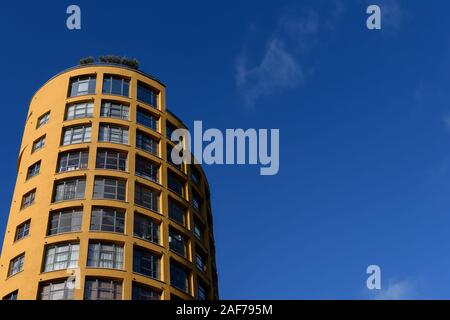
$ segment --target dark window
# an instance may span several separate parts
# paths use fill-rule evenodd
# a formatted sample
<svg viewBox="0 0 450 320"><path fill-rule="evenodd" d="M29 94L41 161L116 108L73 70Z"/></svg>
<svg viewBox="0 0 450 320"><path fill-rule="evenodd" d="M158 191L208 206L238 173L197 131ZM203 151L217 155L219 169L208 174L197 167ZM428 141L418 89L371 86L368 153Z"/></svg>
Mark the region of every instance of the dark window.
<svg viewBox="0 0 450 320"><path fill-rule="evenodd" d="M129 116L129 107L128 105L124 105L120 103L110 102L103 102L101 108L101 117L117 118L119 119L128 120Z"/></svg>
<svg viewBox="0 0 450 320"><path fill-rule="evenodd" d="M184 236L179 232L173 229L172 228L169 232L169 243L170 249L181 256L186 257L187 249L187 240L185 236Z"/></svg>
<svg viewBox="0 0 450 320"><path fill-rule="evenodd" d="M169 218L184 226L185 225L186 215L186 209L180 204L169 198L168 202L169 214Z"/></svg>
<svg viewBox="0 0 450 320"><path fill-rule="evenodd" d="M126 191L126 181L118 179L110 178L96 177L94 183L94 189L93 198L98 199L110 199L122 201L125 201L126 195L125 197Z"/></svg>
<svg viewBox="0 0 450 320"><path fill-rule="evenodd" d="M124 233L125 213L123 210L119 210L111 208L93 208L91 216L90 229L92 231L100 231L109 232Z"/></svg>
<svg viewBox="0 0 450 320"><path fill-rule="evenodd" d="M168 188L172 191L176 193L182 197L183 196L184 182L178 176L171 172L169 172L168 175Z"/></svg>
<svg viewBox="0 0 450 320"><path fill-rule="evenodd" d="M148 111L143 108L138 107L137 110L137 123L156 131L158 130L158 120L152 113Z"/></svg>
<svg viewBox="0 0 450 320"><path fill-rule="evenodd" d="M94 103L92 102L79 102L81 103L76 103L68 105L66 111L65 119L68 120L87 118L88 118L93 116L94 108Z"/></svg>
<svg viewBox="0 0 450 320"><path fill-rule="evenodd" d="M197 269L202 272L205 272L206 270L206 258L204 254L197 251L195 261Z"/></svg>
<svg viewBox="0 0 450 320"><path fill-rule="evenodd" d="M132 300L159 300L161 299L161 295L159 292L148 286L136 283L132 283Z"/></svg>
<svg viewBox="0 0 450 320"><path fill-rule="evenodd" d="M82 170L87 169L88 165L88 151L71 151L65 152L60 154L59 158L58 167L58 171L59 173L71 171Z"/></svg>
<svg viewBox="0 0 450 320"><path fill-rule="evenodd" d="M67 244L61 244L50 246L46 248L45 259L44 272L48 272L66 269L72 268L76 268L78 266L79 248L79 244L75 243L71 244L69 243Z"/></svg>
<svg viewBox="0 0 450 320"><path fill-rule="evenodd" d="M48 235L54 235L62 233L77 232L81 230L82 218L82 208L76 208L78 209L67 210L55 212L51 213L50 218Z"/></svg>
<svg viewBox="0 0 450 320"><path fill-rule="evenodd" d="M118 281L111 280L93 279L86 279L84 298L86 300L122 300L122 283Z"/></svg>
<svg viewBox="0 0 450 320"><path fill-rule="evenodd" d="M32 148L32 153L33 153L41 149L45 146L46 137L45 135L35 141L34 142Z"/></svg>
<svg viewBox="0 0 450 320"><path fill-rule="evenodd" d="M82 143L86 143L91 141L91 126L89 125L82 125L84 126L80 126L65 128L63 131L62 145L64 146L73 144Z"/></svg>
<svg viewBox="0 0 450 320"><path fill-rule="evenodd" d="M127 165L127 153L125 152L110 150L102 149L97 150L96 167L98 169L105 169L122 171L126 171Z"/></svg>
<svg viewBox="0 0 450 320"><path fill-rule="evenodd" d="M2 298L4 299L1 300L17 300L18 296L18 290L15 291L9 294Z"/></svg>
<svg viewBox="0 0 450 320"><path fill-rule="evenodd" d="M123 144L128 144L128 129L120 126L105 124L101 124L99 130L99 141L102 142L107 142Z"/></svg>
<svg viewBox="0 0 450 320"><path fill-rule="evenodd" d="M35 199L36 190L33 190L27 193L23 196L21 205L21 209L28 207L34 203Z"/></svg>
<svg viewBox="0 0 450 320"><path fill-rule="evenodd" d="M38 118L37 127L35 128L39 128L43 126L48 123L50 116L50 112L48 112Z"/></svg>
<svg viewBox="0 0 450 320"><path fill-rule="evenodd" d="M74 283L71 281L62 281L64 282L47 283L40 286L39 295L40 300L74 300Z"/></svg>
<svg viewBox="0 0 450 320"><path fill-rule="evenodd" d="M145 158L138 155L136 157L136 167L135 171L136 175L153 181L158 183L158 166L154 163L151 161Z"/></svg>
<svg viewBox="0 0 450 320"><path fill-rule="evenodd" d="M103 81L103 88L102 92L105 94L119 95L128 97L129 95L129 80L116 76L109 75L105 75Z"/></svg>
<svg viewBox="0 0 450 320"><path fill-rule="evenodd" d="M141 184L137 183L136 182L135 189L135 204L139 205L146 208L154 211L158 211L159 208L158 203L158 197L157 192Z"/></svg>
<svg viewBox="0 0 450 320"><path fill-rule="evenodd" d="M154 155L158 155L158 142L149 135L144 133L140 131L137 131L136 136L136 147L143 150L148 152Z"/></svg>
<svg viewBox="0 0 450 320"><path fill-rule="evenodd" d="M195 219L194 220L194 236L200 241L202 241L202 239L203 231L202 233L203 228L199 222Z"/></svg>
<svg viewBox="0 0 450 320"><path fill-rule="evenodd" d="M141 274L155 279L159 279L159 257L151 252L142 248L134 247L133 256L133 272Z"/></svg>
<svg viewBox="0 0 450 320"><path fill-rule="evenodd" d="M198 290L197 299L200 300L207 300L208 298L208 291L206 285L205 285L199 281L198 282L197 288Z"/></svg>
<svg viewBox="0 0 450 320"><path fill-rule="evenodd" d="M201 196L195 191L192 191L192 200L191 202L193 207L198 211L200 211L201 210L202 200Z"/></svg>
<svg viewBox="0 0 450 320"><path fill-rule="evenodd" d="M22 271L23 269L24 264L25 254L21 254L21 255L11 260L9 267L8 274L8 276L12 276Z"/></svg>
<svg viewBox="0 0 450 320"><path fill-rule="evenodd" d="M196 184L198 185L200 184L201 176L199 172L195 167L191 166L190 169L191 180Z"/></svg>
<svg viewBox="0 0 450 320"><path fill-rule="evenodd" d="M171 285L185 292L189 292L189 283L188 285L189 279L188 280L189 273L184 268L177 264L172 261L171 260L170 267L170 275Z"/></svg>
<svg viewBox="0 0 450 320"><path fill-rule="evenodd" d="M172 140L172 136L173 132L177 129L174 125L169 122L166 122L166 137L170 140Z"/></svg>
<svg viewBox="0 0 450 320"><path fill-rule="evenodd" d="M95 92L96 80L95 76L82 76L84 77L80 77L72 78L70 82L70 97L72 97L89 94L94 94Z"/></svg>
<svg viewBox="0 0 450 320"><path fill-rule="evenodd" d="M140 214L135 214L134 219L134 236L141 238L141 239L155 243L159 244L159 224L152 219L144 215Z"/></svg>
<svg viewBox="0 0 450 320"><path fill-rule="evenodd" d="M29 235L30 225L31 221L29 220L28 220L17 227L15 237L15 241L17 241L24 238Z"/></svg>
<svg viewBox="0 0 450 320"><path fill-rule="evenodd" d="M156 108L158 108L158 92L154 89L147 85L141 82L138 82L137 95L137 99L143 102Z"/></svg>
<svg viewBox="0 0 450 320"><path fill-rule="evenodd" d="M28 168L27 175L27 180L39 174L41 165L41 161L39 161L37 162Z"/></svg>
<svg viewBox="0 0 450 320"><path fill-rule="evenodd" d="M82 199L84 198L86 182L85 179L76 179L72 180L67 180L59 182L56 182L55 187L54 198L54 202L70 200Z"/></svg>
<svg viewBox="0 0 450 320"><path fill-rule="evenodd" d="M123 254L124 250L123 246L118 245L111 243L89 243L88 252L88 257L87 266L90 267L100 268L115 269L123 269Z"/></svg>
<svg viewBox="0 0 450 320"><path fill-rule="evenodd" d="M182 166L180 162L180 164L176 164L173 160L172 158L172 154L174 147L172 145L168 144L167 145L167 161L178 169L181 170L182 170ZM182 156L182 154L179 154L179 156Z"/></svg>

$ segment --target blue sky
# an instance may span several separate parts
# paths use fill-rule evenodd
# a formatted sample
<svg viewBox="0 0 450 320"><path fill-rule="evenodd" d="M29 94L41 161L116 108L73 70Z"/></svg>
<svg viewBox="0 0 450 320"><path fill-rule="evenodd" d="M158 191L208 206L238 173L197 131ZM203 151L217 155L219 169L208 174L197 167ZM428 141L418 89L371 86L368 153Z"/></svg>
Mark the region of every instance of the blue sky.
<svg viewBox="0 0 450 320"><path fill-rule="evenodd" d="M143 70L163 80L167 85L168 107L190 126L198 119L208 128L280 128L280 173L275 176L260 176L257 166L205 166L212 190L221 299L281 299L450 298L450 135L450 38L447 34L448 1L434 1L432 5L425 1L376 0L268 1L129 1L125 5L118 1L75 1L82 9L82 31L68 31L65 26L67 2L1 3L0 14L3 122L0 127L4 151L0 160L0 229L4 231L15 181L15 169L25 117L31 95L52 75L77 63L79 58L91 55L116 54L139 58ZM382 272L382 291L376 293L366 290L366 267L372 264L380 265ZM382 9L382 31L369 31L366 27L366 7L377 3Z"/></svg>

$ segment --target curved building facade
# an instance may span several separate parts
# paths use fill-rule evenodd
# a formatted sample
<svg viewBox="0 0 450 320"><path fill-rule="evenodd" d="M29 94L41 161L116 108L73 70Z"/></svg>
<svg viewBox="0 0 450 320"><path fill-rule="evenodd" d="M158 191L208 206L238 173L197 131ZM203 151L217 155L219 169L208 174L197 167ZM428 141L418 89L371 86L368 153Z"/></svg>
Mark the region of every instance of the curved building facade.
<svg viewBox="0 0 450 320"><path fill-rule="evenodd" d="M94 64L75 67L58 74L38 90L31 100L17 166L18 173L0 260L0 298L25 300L92 299L96 300L161 299L218 299L217 279L211 209L208 183L201 166L173 164L168 156L175 145L170 139L172 130L185 127L179 119L166 110L165 87L161 82L141 72L119 65Z"/></svg>

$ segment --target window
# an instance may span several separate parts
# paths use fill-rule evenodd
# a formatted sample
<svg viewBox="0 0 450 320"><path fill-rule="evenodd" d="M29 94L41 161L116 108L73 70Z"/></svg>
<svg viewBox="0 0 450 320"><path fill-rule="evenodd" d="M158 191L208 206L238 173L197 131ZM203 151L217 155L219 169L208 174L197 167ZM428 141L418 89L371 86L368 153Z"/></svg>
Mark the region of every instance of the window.
<svg viewBox="0 0 450 320"><path fill-rule="evenodd" d="M177 176L173 173L172 172L168 172L168 188L172 191L176 193L180 196L182 197L183 196L184 182Z"/></svg>
<svg viewBox="0 0 450 320"><path fill-rule="evenodd" d="M128 120L129 116L129 106L118 103L112 102L103 102L101 108L101 117L115 118L119 119Z"/></svg>
<svg viewBox="0 0 450 320"><path fill-rule="evenodd" d="M97 153L96 166L97 169L106 169L111 170L126 171L127 165L127 153L125 152L111 150L103 149L98 149Z"/></svg>
<svg viewBox="0 0 450 320"><path fill-rule="evenodd" d="M64 281L62 282L47 283L40 286L39 297L40 300L74 300L74 285L72 281Z"/></svg>
<svg viewBox="0 0 450 320"><path fill-rule="evenodd" d="M172 140L172 136L173 132L177 129L172 123L166 122L166 137L170 140Z"/></svg>
<svg viewBox="0 0 450 320"><path fill-rule="evenodd" d="M197 298L199 300L207 300L208 298L208 290L207 290L205 285L199 281L198 282L197 287L198 291Z"/></svg>
<svg viewBox="0 0 450 320"><path fill-rule="evenodd" d="M105 94L118 95L129 97L129 80L116 76L109 75L105 75L103 81L103 88L102 92Z"/></svg>
<svg viewBox="0 0 450 320"><path fill-rule="evenodd" d="M167 161L178 169L181 170L182 170L182 166L180 162L180 164L176 164L173 160L172 158L172 154L174 147L172 145L168 144L167 145ZM179 156L181 156L183 155L179 153Z"/></svg>
<svg viewBox="0 0 450 320"><path fill-rule="evenodd" d="M28 168L27 175L27 180L39 174L41 165L41 161L39 161L37 162Z"/></svg>
<svg viewBox="0 0 450 320"><path fill-rule="evenodd" d="M70 120L77 119L88 118L93 116L94 107L94 103L92 102L82 102L84 103L69 104L66 110L65 120Z"/></svg>
<svg viewBox="0 0 450 320"><path fill-rule="evenodd" d="M64 233L73 232L77 232L81 230L82 218L82 208L75 208L75 209L59 211L58 212L54 212L50 214L48 235L54 235Z"/></svg>
<svg viewBox="0 0 450 320"><path fill-rule="evenodd" d="M137 110L137 123L156 131L158 130L158 119L150 112L144 109L145 108L138 107Z"/></svg>
<svg viewBox="0 0 450 320"><path fill-rule="evenodd" d="M143 157L137 155L136 158L136 167L135 171L136 175L153 181L158 183L158 167L156 164L149 160Z"/></svg>
<svg viewBox="0 0 450 320"><path fill-rule="evenodd" d="M169 197L168 204L168 208L169 218L173 220L181 225L185 226L186 216L186 209L181 205L176 202L170 198Z"/></svg>
<svg viewBox="0 0 450 320"><path fill-rule="evenodd" d="M68 244L60 244L47 247L45 255L45 259L44 272L48 272L66 269L72 268L76 268L78 266L79 248L79 243L70 243Z"/></svg>
<svg viewBox="0 0 450 320"><path fill-rule="evenodd" d="M70 200L83 199L85 195L85 187L86 183L85 179L75 179L73 180L67 180L59 182L56 182L54 196L54 202L65 201Z"/></svg>
<svg viewBox="0 0 450 320"><path fill-rule="evenodd" d="M88 165L88 151L72 151L61 153L59 157L58 164L58 173L87 169Z"/></svg>
<svg viewBox="0 0 450 320"><path fill-rule="evenodd" d="M202 241L202 236L203 232L202 231L203 229L200 224L195 218L194 220L194 236L200 241Z"/></svg>
<svg viewBox="0 0 450 320"><path fill-rule="evenodd" d="M141 184L137 183L136 182L135 189L135 204L139 205L146 208L154 211L158 211L159 208L158 203L158 197L157 192Z"/></svg>
<svg viewBox="0 0 450 320"><path fill-rule="evenodd" d="M158 108L158 92L154 89L152 88L148 85L141 82L138 82L137 95L137 99L143 102L156 108Z"/></svg>
<svg viewBox="0 0 450 320"><path fill-rule="evenodd" d="M118 126L106 124L102 124L100 125L99 136L99 141L103 142L107 142L123 144L128 144L128 129Z"/></svg>
<svg viewBox="0 0 450 320"><path fill-rule="evenodd" d="M89 125L81 125L83 126L78 126L74 127L64 128L63 133L62 145L65 146L73 144L82 143L86 143L91 141L91 126Z"/></svg>
<svg viewBox="0 0 450 320"><path fill-rule="evenodd" d="M28 220L17 227L15 237L15 241L17 241L24 238L29 235L30 225L31 221L29 220Z"/></svg>
<svg viewBox="0 0 450 320"><path fill-rule="evenodd" d="M195 184L199 185L200 183L201 176L199 172L195 167L191 166L190 169L190 173L191 179Z"/></svg>
<svg viewBox="0 0 450 320"><path fill-rule="evenodd" d="M111 208L94 208L92 211L90 226L90 231L100 231L109 232L124 233L125 213L123 210L119 210Z"/></svg>
<svg viewBox="0 0 450 320"><path fill-rule="evenodd" d="M159 224L152 219L144 215L140 214L135 214L134 219L134 236L135 236L144 240L158 244L159 242Z"/></svg>
<svg viewBox="0 0 450 320"><path fill-rule="evenodd" d="M11 260L9 267L8 276L12 276L22 271L23 270L25 255L24 253Z"/></svg>
<svg viewBox="0 0 450 320"><path fill-rule="evenodd" d="M48 112L38 118L37 126L36 127L37 129L43 126L48 123L50 116L50 112Z"/></svg>
<svg viewBox="0 0 450 320"><path fill-rule="evenodd" d="M196 258L195 260L197 269L202 272L205 272L206 270L206 259L204 255L198 252L196 254Z"/></svg>
<svg viewBox="0 0 450 320"><path fill-rule="evenodd" d="M169 232L169 243L170 249L181 256L186 257L187 249L187 240L182 234L177 231L173 229L172 228Z"/></svg>
<svg viewBox="0 0 450 320"><path fill-rule="evenodd" d="M188 276L188 272L184 268L177 264L172 261L171 260L170 269L170 277L171 285L185 292L189 292Z"/></svg>
<svg viewBox="0 0 450 320"><path fill-rule="evenodd" d="M35 141L34 142L32 148L32 153L33 153L43 148L45 145L46 136L45 135Z"/></svg>
<svg viewBox="0 0 450 320"><path fill-rule="evenodd" d="M88 250L88 259L87 266L90 267L102 268L115 269L123 269L123 254L124 250L123 246L118 245L110 243L90 243Z"/></svg>
<svg viewBox="0 0 450 320"><path fill-rule="evenodd" d="M149 135L144 133L140 131L137 131L136 136L136 147L150 153L154 155L158 155L158 142Z"/></svg>
<svg viewBox="0 0 450 320"><path fill-rule="evenodd" d="M18 290L15 291L9 294L2 298L4 299L1 300L17 300L18 296Z"/></svg>
<svg viewBox="0 0 450 320"><path fill-rule="evenodd" d="M132 300L159 300L161 299L161 295L159 292L148 286L136 283L133 282L132 287Z"/></svg>
<svg viewBox="0 0 450 320"><path fill-rule="evenodd" d="M122 283L118 281L113 280L91 279L86 279L84 298L86 300L122 300Z"/></svg>
<svg viewBox="0 0 450 320"><path fill-rule="evenodd" d="M95 92L96 80L95 76L82 76L80 77L72 78L70 82L70 97L72 97L89 94L94 94Z"/></svg>
<svg viewBox="0 0 450 320"><path fill-rule="evenodd" d="M94 190L93 197L97 199L110 199L122 201L125 201L126 185L126 181L124 180L109 178L96 177L94 184Z"/></svg>
<svg viewBox="0 0 450 320"><path fill-rule="evenodd" d="M35 199L36 190L33 190L25 194L22 198L21 209L24 209L28 207L34 203Z"/></svg>
<svg viewBox="0 0 450 320"><path fill-rule="evenodd" d="M202 200L201 196L195 191L192 191L192 200L191 202L193 207L198 211L200 211L201 210Z"/></svg>
<svg viewBox="0 0 450 320"><path fill-rule="evenodd" d="M159 257L151 252L142 248L134 247L133 256L133 272L138 273L152 278L159 279Z"/></svg>

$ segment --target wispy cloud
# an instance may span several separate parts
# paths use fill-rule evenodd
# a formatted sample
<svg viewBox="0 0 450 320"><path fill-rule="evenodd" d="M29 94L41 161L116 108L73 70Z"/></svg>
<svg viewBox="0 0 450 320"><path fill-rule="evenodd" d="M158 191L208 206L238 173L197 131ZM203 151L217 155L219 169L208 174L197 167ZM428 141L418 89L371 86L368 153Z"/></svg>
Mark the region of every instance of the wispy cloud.
<svg viewBox="0 0 450 320"><path fill-rule="evenodd" d="M417 285L414 281L410 280L405 280L401 281L390 281L387 287L378 291L376 291L372 299L377 300L403 300L416 299L418 294L418 290Z"/></svg>
<svg viewBox="0 0 450 320"><path fill-rule="evenodd" d="M450 130L450 115L446 115L442 117L442 120L444 124L446 129L449 130Z"/></svg>
<svg viewBox="0 0 450 320"><path fill-rule="evenodd" d="M308 37L317 33L319 29L319 18L315 11L308 11L299 16L295 16L287 14L280 18L276 28L271 36L267 40L262 58L259 63L253 63L249 61L245 50L237 57L235 66L236 70L235 78L237 87L243 98L246 105L253 106L260 97L272 94L273 92L281 89L294 88L298 86L304 81L305 75L304 67L299 62L301 53L307 51L311 44Z"/></svg>

